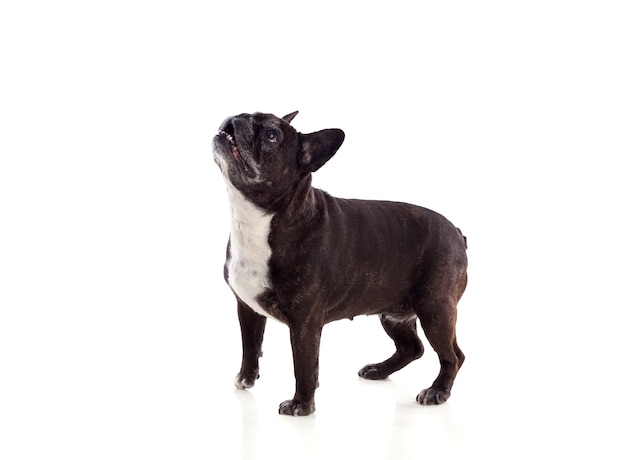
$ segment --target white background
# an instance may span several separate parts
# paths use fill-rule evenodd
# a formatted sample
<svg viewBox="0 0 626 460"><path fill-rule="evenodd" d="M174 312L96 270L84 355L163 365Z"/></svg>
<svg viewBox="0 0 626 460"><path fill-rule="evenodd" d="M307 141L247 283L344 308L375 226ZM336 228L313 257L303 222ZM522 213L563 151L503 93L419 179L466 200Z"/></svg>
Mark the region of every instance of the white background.
<svg viewBox="0 0 626 460"><path fill-rule="evenodd" d="M131 458L240 458L529 458L569 457L624 458L624 277L624 154L626 150L626 13L621 1L350 2L152 2L132 1L96 2L4 1L0 12L0 458ZM433 350L386 382L363 382L355 374L363 364L388 357L393 346L373 317L333 323L324 330L317 414L304 420L277 416L278 403L292 396L293 382L287 331L283 325L268 323L260 380L253 390L238 393L231 385L241 357L234 300L222 279L222 263L229 230L225 188L212 158L211 139L224 117L242 112L264 111L282 115L299 109L293 125L303 133L338 126L348 135L339 153L314 177L314 185L338 196L407 201L436 209L462 228L469 240L470 284L459 306L458 340L467 357L448 404L435 408L419 408L413 398L437 376L437 362Z"/></svg>

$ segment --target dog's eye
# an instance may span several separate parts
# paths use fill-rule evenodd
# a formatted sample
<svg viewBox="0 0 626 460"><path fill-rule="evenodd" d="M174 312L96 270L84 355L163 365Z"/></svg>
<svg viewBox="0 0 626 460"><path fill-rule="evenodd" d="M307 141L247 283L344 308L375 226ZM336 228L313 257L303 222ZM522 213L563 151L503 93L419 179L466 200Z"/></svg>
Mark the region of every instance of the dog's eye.
<svg viewBox="0 0 626 460"><path fill-rule="evenodd" d="M277 134L275 130L267 130L266 133L267 139L271 142L276 142L278 138Z"/></svg>

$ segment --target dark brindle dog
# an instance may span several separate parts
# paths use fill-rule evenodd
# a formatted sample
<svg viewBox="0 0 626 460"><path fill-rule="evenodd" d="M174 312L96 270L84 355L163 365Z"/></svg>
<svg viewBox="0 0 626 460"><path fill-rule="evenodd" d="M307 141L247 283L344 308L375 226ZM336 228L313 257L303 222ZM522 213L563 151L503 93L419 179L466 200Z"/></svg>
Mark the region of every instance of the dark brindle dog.
<svg viewBox="0 0 626 460"><path fill-rule="evenodd" d="M448 399L456 375L465 358L456 341L456 306L467 284L466 240L459 230L442 216L430 210L405 203L339 199L311 187L311 175L334 155L344 140L343 130L330 129L308 134L298 133L290 124L296 112L281 118L266 114L244 114L229 118L223 123L214 139L214 157L226 181L231 211L231 231L224 270L226 280L236 296L243 344L242 366L234 384L241 389L252 388L259 374L259 362L266 318L271 317L286 324L290 330L296 385L294 398L281 403L280 414L307 415L315 411L314 395L318 382L318 360L321 332L325 323L358 315L379 315L383 328L395 343L397 350L387 361L365 366L358 373L364 379L384 379L423 354L424 348L416 332L416 322L418 318L428 340L439 357L441 368L431 387L419 393L416 400L423 405L441 404Z"/></svg>

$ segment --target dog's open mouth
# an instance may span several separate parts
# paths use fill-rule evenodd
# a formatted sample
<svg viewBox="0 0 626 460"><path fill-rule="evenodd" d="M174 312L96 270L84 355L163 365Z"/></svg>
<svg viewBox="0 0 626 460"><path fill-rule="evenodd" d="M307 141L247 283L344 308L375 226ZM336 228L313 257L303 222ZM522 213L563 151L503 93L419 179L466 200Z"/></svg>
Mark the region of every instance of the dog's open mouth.
<svg viewBox="0 0 626 460"><path fill-rule="evenodd" d="M239 150L234 138L231 134L227 132L222 130L221 132L220 130L220 135L221 135L227 139L230 145L231 149L231 151L236 160L239 162L241 161L241 156L239 152Z"/></svg>

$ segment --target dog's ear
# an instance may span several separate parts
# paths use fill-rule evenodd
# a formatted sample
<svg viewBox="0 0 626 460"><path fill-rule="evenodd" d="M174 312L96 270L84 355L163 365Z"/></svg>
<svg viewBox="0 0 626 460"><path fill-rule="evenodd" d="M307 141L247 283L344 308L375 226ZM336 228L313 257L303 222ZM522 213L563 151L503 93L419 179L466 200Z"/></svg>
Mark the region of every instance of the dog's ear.
<svg viewBox="0 0 626 460"><path fill-rule="evenodd" d="M344 141L345 135L343 131L339 129L328 129L309 134L300 134L302 147L299 158L299 166L306 172L312 172L316 171L328 161L337 151Z"/></svg>
<svg viewBox="0 0 626 460"><path fill-rule="evenodd" d="M291 122L299 112L297 111L295 111L291 113L282 117L282 119L288 123L292 123Z"/></svg>

